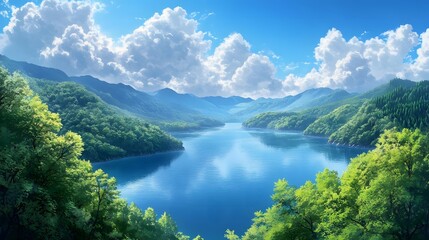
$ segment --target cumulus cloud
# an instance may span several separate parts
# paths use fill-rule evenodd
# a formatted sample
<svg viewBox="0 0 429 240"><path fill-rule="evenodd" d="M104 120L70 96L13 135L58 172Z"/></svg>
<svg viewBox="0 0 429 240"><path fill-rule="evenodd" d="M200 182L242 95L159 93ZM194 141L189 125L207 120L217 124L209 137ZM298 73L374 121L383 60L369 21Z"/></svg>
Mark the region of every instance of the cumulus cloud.
<svg viewBox="0 0 429 240"><path fill-rule="evenodd" d="M108 38L96 31L89 31L85 32L84 28L78 25L74 24L65 28L64 33L59 37L55 37L50 46L47 47L39 52L43 62L61 69L73 75L77 75L82 73L97 74L103 71L105 76L109 67L108 63L114 62L113 42Z"/></svg>
<svg viewBox="0 0 429 240"><path fill-rule="evenodd" d="M429 27L425 32L420 35L421 41L421 46L417 51L417 57L410 67L410 70L404 75L409 78L414 79L429 80Z"/></svg>
<svg viewBox="0 0 429 240"><path fill-rule="evenodd" d="M382 34L387 39L374 38L367 40L365 44L364 56L368 61L371 69L371 73L376 79L385 80L398 76L398 73L402 73L408 67L404 60L409 54L412 49L418 44L418 34L412 31L412 25L402 25L394 31L390 30Z"/></svg>
<svg viewBox="0 0 429 240"><path fill-rule="evenodd" d="M418 57L413 64L409 62L410 53L419 43L419 38L418 34L414 32L411 25L400 25L397 29L388 31L382 34L378 37L371 38L365 41L361 41L356 37L352 37L350 40L346 41L339 30L333 28L327 32L326 36L321 38L319 43L315 50L315 58L318 63L318 67L313 69L308 73L302 77L291 74L286 77L283 83L283 89L287 92L297 92L314 87L325 87L340 88L355 92L360 92L365 91L396 77L408 77L414 80L420 80L425 69L424 64L429 54L428 47L424 44L425 39L429 37L424 32L420 37L422 40L421 48L417 49Z"/></svg>
<svg viewBox="0 0 429 240"><path fill-rule="evenodd" d="M252 53L250 49L251 47L249 43L244 39L242 35L237 33L234 33L229 36L215 49L214 54L207 59L206 65L214 72L218 74L220 78L225 80L230 80L234 74L237 68L241 67L248 58Z"/></svg>
<svg viewBox="0 0 429 240"><path fill-rule="evenodd" d="M231 95L236 94L246 97L259 96L266 96L275 97L281 95L281 82L275 78L275 66L271 62L267 56L256 54L252 54L244 63L241 67L237 68L231 80L224 82L226 88Z"/></svg>
<svg viewBox="0 0 429 240"><path fill-rule="evenodd" d="M385 82L394 77L406 77L414 80L429 79L429 30L419 35L413 30L411 25L401 25L396 29L387 31L379 36L362 41L355 37L346 40L339 29L330 29L314 49L315 68L303 76L289 74L283 79L276 78L276 68L267 55L262 52L256 53L252 51L250 43L239 33L232 33L214 48L213 54L209 54L213 46L210 39L215 39L210 33L201 31L195 15L189 14L181 7L167 8L144 21L142 25L118 40L114 40L105 35L94 20L94 15L104 7L101 3L86 1L43 0L39 5L29 2L20 7L11 7L9 23L0 35L0 52L12 58L61 69L71 75L79 75L90 74L111 82L124 82L141 90L150 91L165 87L169 87L181 92L187 92L199 95L239 95L253 97L278 97L299 92L309 88L320 87L342 88L351 91L363 91ZM410 59L409 53L418 47L416 59Z"/></svg>
<svg viewBox="0 0 429 240"><path fill-rule="evenodd" d="M240 34L234 33L227 37L215 50L213 55L208 55L211 45L208 34L198 30L198 21L189 16L185 10L179 7L173 9L167 8L160 13L156 13L131 33L123 35L118 42L104 35L94 20L94 14L104 7L99 3L87 1L74 1L44 0L39 6L31 2L13 10L9 24L5 27L0 38L2 53L13 58L62 69L70 75L90 74L112 82L125 82L139 89L149 91L167 87L183 92L189 92L201 95L234 95L234 86L246 86L246 90L241 89L240 93L255 97L269 94L271 85L263 82L272 81L280 82L272 76L276 70L267 57L260 55L252 56L250 45ZM255 69L249 84L245 84L245 73L242 72L250 67ZM258 79L258 84L251 87Z"/></svg>
<svg viewBox="0 0 429 240"><path fill-rule="evenodd" d="M130 76L136 81L140 81L150 90L154 90L160 86L166 85L171 81L175 79L181 79L189 85L199 80L198 74L201 68L204 55L210 48L212 42L204 39L204 33L197 30L198 23L193 19L189 19L185 10L177 6L175 9L166 9L160 14L156 14L151 18L146 21L143 25L136 29L132 33L122 37L121 42L121 47L118 53L118 61L128 72Z"/></svg>
<svg viewBox="0 0 429 240"><path fill-rule="evenodd" d="M72 25L80 26L86 32L95 29L93 14L102 7L99 3L79 2L72 2L53 0L45 0L39 6L30 1L23 6L18 8L13 8L11 17L8 25L3 30L3 35L7 40L8 44L3 47L3 53L18 59L26 59L29 61L39 62L40 58L40 54L43 49L51 45L54 39L62 36L66 28Z"/></svg>

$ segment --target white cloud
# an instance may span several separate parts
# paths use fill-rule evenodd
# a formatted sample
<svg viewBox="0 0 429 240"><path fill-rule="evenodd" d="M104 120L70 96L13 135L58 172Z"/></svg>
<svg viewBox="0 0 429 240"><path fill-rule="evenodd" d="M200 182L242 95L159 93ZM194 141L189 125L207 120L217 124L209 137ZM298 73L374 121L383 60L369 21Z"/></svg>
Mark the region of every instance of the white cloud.
<svg viewBox="0 0 429 240"><path fill-rule="evenodd" d="M207 59L206 66L218 75L223 80L229 81L232 77L237 69L242 66L249 56L252 54L250 49L251 47L249 43L244 39L242 35L237 33L234 33L229 36L215 49L214 54Z"/></svg>
<svg viewBox="0 0 429 240"><path fill-rule="evenodd" d="M387 39L374 38L370 39L365 42L365 49L363 53L364 57L368 60L371 69L371 73L376 79L384 81L394 78L400 73L404 71L407 65L404 60L412 49L418 44L418 37L417 33L413 32L411 25L402 25L394 31L390 30L382 34Z"/></svg>
<svg viewBox="0 0 429 240"><path fill-rule="evenodd" d="M195 73L200 72L204 55L209 49L211 45L210 41L204 39L204 33L197 30L198 22L192 19L188 19L185 10L177 6L175 9L166 9L160 14L156 14L142 25L131 33L122 37L120 50L118 52L118 62L127 70L129 75L133 80L142 82L146 90L154 90L160 86L166 86L171 80L178 79L185 81L188 85L199 80Z"/></svg>
<svg viewBox="0 0 429 240"><path fill-rule="evenodd" d="M52 43L55 37L61 37L66 28L74 24L81 27L86 32L96 28L93 17L93 14L102 7L99 3L79 2L72 1L72 2L53 0L45 0L39 6L31 2L26 3L23 7L13 8L12 16L8 25L2 30L9 43L2 50L4 54L22 60L26 60L38 63L41 51Z"/></svg>
<svg viewBox="0 0 429 240"><path fill-rule="evenodd" d="M236 94L246 97L258 96L273 97L278 97L282 95L281 88L282 84L279 80L275 78L275 66L271 62L267 56L256 54L252 54L241 67L237 68L237 69L232 77L232 80L224 82L225 86L227 90L231 95Z"/></svg>
<svg viewBox="0 0 429 240"><path fill-rule="evenodd" d="M90 74L112 82L124 82L142 90L150 91L166 87L170 87L181 92L188 92L200 95L240 95L254 97L265 97L282 96L315 87L343 88L352 91L362 91L385 82L394 77L407 77L413 80L429 79L429 30L419 35L413 30L411 25L404 25L364 41L356 37L346 40L338 29L331 29L320 41L314 52L315 66L312 70L303 76L290 74L281 80L276 77L276 68L269 58L278 60L279 56L269 52L253 53L249 42L239 33L234 33L225 38L220 45L215 48L213 54L209 54L212 44L210 39L217 39L208 32L204 32L198 29L199 22L214 13L197 13L189 14L180 7L164 9L161 13L156 13L132 32L115 41L104 34L94 19L94 15L105 6L97 2L83 1L43 0L39 5L29 2L18 8L12 6L9 23L0 35L0 51L11 58L59 68L72 75ZM410 52L417 47L417 58L410 60ZM284 64L291 73L297 65L291 64ZM3 0L3 4L9 5L8 1Z"/></svg>
<svg viewBox="0 0 429 240"><path fill-rule="evenodd" d="M63 70L72 75L78 75L82 73L91 74L98 74L102 72L106 73L109 67L108 63L113 62L115 57L113 51L113 42L108 38L97 31L92 30L85 32L85 30L80 26L74 24L67 27L61 37L55 37L52 42L51 46L47 47L40 52L40 56L44 62L51 66L54 66Z"/></svg>
<svg viewBox="0 0 429 240"><path fill-rule="evenodd" d="M295 63L291 63L287 65L286 65L284 69L286 72L291 72L299 68L299 64Z"/></svg>
<svg viewBox="0 0 429 240"><path fill-rule="evenodd" d="M421 46L417 51L417 57L414 62L410 67L410 70L404 75L412 79L427 80L429 80L429 27L425 32L420 35L421 42Z"/></svg>
<svg viewBox="0 0 429 240"><path fill-rule="evenodd" d="M315 48L315 58L318 62L318 68L313 69L303 77L299 77L293 74L288 75L283 83L284 91L288 92L298 92L309 88L318 87L342 88L354 92L361 92L370 89L387 81L395 77L404 77L408 76L415 80L421 80L419 73L423 71L424 67L419 67L429 52L425 52L424 43L418 51L419 57L412 66L407 60L412 49L416 47L419 43L417 33L413 32L412 25L406 25L402 25L395 30L391 30L381 34L382 38L378 37L369 39L364 42L355 37L347 41L343 37L340 31L336 29L329 30L325 37L321 37L319 45ZM422 34L420 38L425 39L426 35Z"/></svg>
<svg viewBox="0 0 429 240"><path fill-rule="evenodd" d="M268 97L281 96L281 81L275 78L276 68L267 56L260 53L258 54L252 53L250 44L245 40L241 34L237 33L233 33L224 40L215 50L213 55L208 57L205 65L210 72L213 80L217 84L211 86L211 89L219 89L216 93L223 95L239 95L249 97Z"/></svg>
<svg viewBox="0 0 429 240"><path fill-rule="evenodd" d="M376 83L374 77L370 73L370 71L367 60L358 52L349 52L344 58L336 62L336 68L329 86L337 88L343 88L349 91L354 92L364 91L369 90L375 87Z"/></svg>
<svg viewBox="0 0 429 240"><path fill-rule="evenodd" d="M249 43L239 34L231 34L216 48L212 57L207 54L211 47L211 41L205 38L209 34L198 30L198 22L183 9L179 7L173 9L167 8L160 13L156 13L131 33L123 36L116 42L104 35L96 24L93 17L96 12L104 6L86 1L75 1L45 0L39 5L28 3L21 7L14 10L10 21L1 37L2 52L15 59L28 61L61 69L72 75L90 74L112 82L124 82L146 91L156 90L165 87L170 87L181 92L189 92L201 95L233 95L235 90L230 87L246 84L242 74L232 78L239 68L247 69L250 63L255 69L254 74L261 74L260 83L252 88L250 83L246 88L247 92L239 91L250 96L252 93L269 94L270 84L260 84L263 82L272 80L273 76L270 71L275 72L274 67L264 55L257 55L260 61L252 61L256 58L247 59L252 55ZM254 75L249 81L255 82L258 76ZM214 15L208 12L207 16ZM261 95L252 95L255 98ZM250 62L244 66L246 61Z"/></svg>

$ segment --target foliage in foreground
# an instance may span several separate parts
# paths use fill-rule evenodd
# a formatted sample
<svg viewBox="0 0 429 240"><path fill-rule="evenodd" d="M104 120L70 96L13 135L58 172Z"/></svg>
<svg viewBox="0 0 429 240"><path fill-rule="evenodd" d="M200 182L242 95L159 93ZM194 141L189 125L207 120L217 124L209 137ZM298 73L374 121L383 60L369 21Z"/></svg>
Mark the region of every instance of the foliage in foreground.
<svg viewBox="0 0 429 240"><path fill-rule="evenodd" d="M152 208L142 211L133 204L128 204L125 200L120 198L114 178L110 178L101 170L93 171L90 163L79 159L83 148L83 144L80 136L71 131L59 136L61 125L59 115L49 111L47 105L43 104L38 96L34 95L23 78L18 75L11 76L4 70L0 68L0 239L190 239L178 231L176 225L169 215L164 214L158 219Z"/></svg>
<svg viewBox="0 0 429 240"><path fill-rule="evenodd" d="M413 131L405 129L400 132L393 130L385 132L378 141L376 149L354 158L340 179L335 171L325 170L317 175L315 183L309 181L299 188L295 188L289 185L286 180L280 180L276 183L272 197L274 204L264 212L256 212L251 226L241 239L247 240L270 239L386 239L429 239L429 138L418 130ZM235 240L240 239L233 231L228 230L225 235L226 239Z"/></svg>

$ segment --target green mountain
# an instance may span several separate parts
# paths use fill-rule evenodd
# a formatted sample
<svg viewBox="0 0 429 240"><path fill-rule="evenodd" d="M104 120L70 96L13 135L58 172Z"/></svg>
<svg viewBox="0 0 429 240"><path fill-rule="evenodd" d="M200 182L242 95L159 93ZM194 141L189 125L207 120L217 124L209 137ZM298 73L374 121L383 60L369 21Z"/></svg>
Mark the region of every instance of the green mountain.
<svg viewBox="0 0 429 240"><path fill-rule="evenodd" d="M19 72L33 78L44 79L56 81L60 82L63 81L70 81L69 77L62 71L57 69L44 67L29 63L21 61L15 61L10 59L5 56L0 54L0 65L6 68L10 72Z"/></svg>
<svg viewBox="0 0 429 240"><path fill-rule="evenodd" d="M192 94L182 94L178 93L173 90L168 88L164 88L153 93L153 97L158 101L175 109L180 112L187 112L192 113L195 115L200 115L208 117L213 119L217 119L221 121L231 121L231 115L227 111L208 101L203 98L198 97Z"/></svg>
<svg viewBox="0 0 429 240"><path fill-rule="evenodd" d="M90 76L69 77L63 72L57 69L43 67L25 62L15 61L0 54L0 65L4 66L11 72L18 71L30 77L58 82L70 81L78 83L101 98L104 102L158 125L165 129L173 131L177 130L196 129L203 127L210 127L221 126L223 122L232 122L242 121L263 112L299 111L350 98L355 96L343 90L334 90L326 88L311 89L297 95L274 99L262 98L256 100L234 96L229 98L217 97L198 97L191 94L180 94L170 89L162 89L153 93L144 93L124 84L112 84Z"/></svg>
<svg viewBox="0 0 429 240"><path fill-rule="evenodd" d="M287 111L292 112L297 112L306 110L327 104L352 98L355 95L342 90L334 90L327 88L316 88L307 90L299 94L292 96L287 96L283 98L273 99L261 98L251 102L244 103L240 103L230 110L230 112L239 119L243 121L264 112L280 112Z"/></svg>
<svg viewBox="0 0 429 240"><path fill-rule="evenodd" d="M265 112L267 113L263 113L256 115L256 116L245 121L242 125L247 128L268 128L270 123L276 120L294 115L296 115L296 113L286 112Z"/></svg>
<svg viewBox="0 0 429 240"><path fill-rule="evenodd" d="M346 104L337 108L331 112L318 118L305 129L304 134L310 135L325 136L329 136L338 129L342 126L355 115L360 105L361 104Z"/></svg>
<svg viewBox="0 0 429 240"><path fill-rule="evenodd" d="M254 100L250 98L245 98L237 96L226 97L214 96L210 96L201 98L223 109L228 110L239 104L244 103L252 102Z"/></svg>
<svg viewBox="0 0 429 240"><path fill-rule="evenodd" d="M410 88L399 87L381 96L374 98L363 105L359 110L350 120L331 135L328 141L336 143L355 145L374 145L379 135L386 130L394 128L401 129L405 128L412 129L418 128L424 131L429 130L429 81L423 81L415 84Z"/></svg>
<svg viewBox="0 0 429 240"><path fill-rule="evenodd" d="M418 83L407 80L394 79L388 83L368 92L349 98L341 99L338 101L328 101L328 103L302 111L294 112L263 113L249 119L242 124L245 127L269 128L283 130L304 130L305 134L325 136L329 136L329 141L334 143L356 145L371 146L375 144L376 140L381 133L388 129L395 128L401 129L405 128L427 130L428 128L429 96L428 81L423 81Z"/></svg>
<svg viewBox="0 0 429 240"><path fill-rule="evenodd" d="M213 119L189 107L183 108L177 108L177 106L169 104L162 99L158 99L146 93L136 90L130 86L121 83L117 84L112 84L98 79L91 76L69 77L63 72L57 69L43 67L25 62L11 60L5 56L0 55L0 65L2 65L11 72L17 71L32 78L50 80L56 82L60 82L69 81L78 83L101 98L105 102L111 105L119 108L132 115L135 115L169 130L198 129L202 127L214 127L224 125L221 121Z"/></svg>
<svg viewBox="0 0 429 240"><path fill-rule="evenodd" d="M63 127L62 132L72 131L81 135L85 144L83 153L83 157L92 161L99 161L127 156L140 155L164 151L177 150L182 149L182 143L159 129L160 128L155 126L135 117L127 116L104 102L99 97L85 89L84 87L76 83L70 82L63 82L59 83L45 80L35 79L31 79L32 88L40 95L43 101L48 105L50 110L59 114L62 120Z"/></svg>

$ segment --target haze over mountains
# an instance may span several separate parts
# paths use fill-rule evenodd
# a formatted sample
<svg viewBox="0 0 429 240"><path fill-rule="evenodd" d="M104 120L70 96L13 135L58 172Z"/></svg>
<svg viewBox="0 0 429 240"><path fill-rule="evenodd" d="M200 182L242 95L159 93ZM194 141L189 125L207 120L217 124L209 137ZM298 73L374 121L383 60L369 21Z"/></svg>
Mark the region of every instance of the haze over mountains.
<svg viewBox="0 0 429 240"><path fill-rule="evenodd" d="M387 83L362 94L352 93L340 89L320 88L310 89L296 95L279 98L262 98L254 99L237 96L227 97L214 96L200 97L190 94L178 93L168 88L146 93L121 83L112 84L90 76L69 76L60 70L12 60L0 54L0 65L4 66L11 72L17 71L28 76L30 85L54 111L59 113L70 130L77 124L67 124L74 121L69 116L71 106L82 105L78 99L89 99L101 109L118 117L114 119L119 124L121 117L136 117L141 120L154 124L167 131L186 131L221 126L226 122L243 122L243 127L302 131L306 134L330 137L331 142L356 145L374 145L377 138L385 130L393 127L426 129L427 119L418 112L423 109L427 101L425 93L427 86L426 80L419 83L407 80L394 79ZM108 133L102 129L101 125L93 123L88 130L74 130L87 137L86 141L94 144L93 159L107 159L129 153L116 142L109 149L101 143ZM401 108L393 109L387 105L390 100L402 103ZM90 112L95 110L91 105L81 117L83 119L91 119ZM397 113L413 114L413 120L404 121ZM417 90L402 93L394 98L390 95L404 89L413 89ZM58 105L56 98L64 98L64 96L70 97L60 101ZM413 111L407 110L407 106L411 106ZM122 131L124 127L119 127L117 131ZM172 142L173 149L178 144ZM63 85L69 81L74 84ZM97 117L102 120L103 113ZM111 151L118 146L117 152ZM72 115L79 115L77 110ZM396 115L389 113L391 109ZM88 131L93 135L87 136ZM167 140L174 142L174 138ZM88 150L85 155L90 156Z"/></svg>
<svg viewBox="0 0 429 240"><path fill-rule="evenodd" d="M201 122L209 119L224 122L240 122L259 113L270 111L294 111L306 109L324 104L349 98L355 95L342 90L334 90L327 88L323 88L311 89L294 96L287 96L283 98L260 98L255 100L238 96L226 97L214 96L204 97L200 97L190 94L182 94L168 88L149 93L142 92L122 83L112 84L90 76L69 76L62 71L57 69L44 67L33 64L10 59L3 55L0 55L0 65L2 65L11 72L18 71L32 78L43 79L59 82L70 81L83 85L88 90L94 93L107 103L134 115L145 118L150 121L168 121Z"/></svg>

